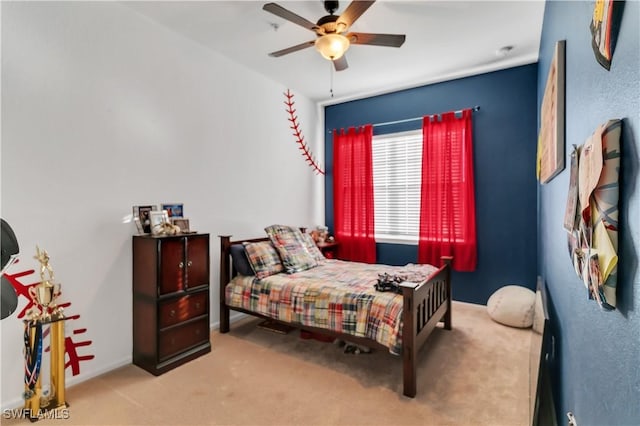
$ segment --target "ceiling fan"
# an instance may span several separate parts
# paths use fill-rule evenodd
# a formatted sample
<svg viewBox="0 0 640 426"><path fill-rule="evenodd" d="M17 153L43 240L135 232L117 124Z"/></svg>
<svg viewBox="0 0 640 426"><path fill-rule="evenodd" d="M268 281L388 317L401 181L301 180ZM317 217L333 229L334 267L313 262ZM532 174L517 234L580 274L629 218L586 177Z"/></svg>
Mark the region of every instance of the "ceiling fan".
<svg viewBox="0 0 640 426"><path fill-rule="evenodd" d="M397 34L383 34L348 32L353 23L376 1L352 1L340 16L333 15L339 6L339 1L323 1L325 10L330 14L321 17L316 24L274 3L268 3L263 6L264 10L316 33L316 40L309 41L284 49L270 53L269 56L278 57L301 50L314 45L323 57L333 62L336 71L340 71L349 67L344 54L351 44L374 45L392 47L400 47L404 43L406 36Z"/></svg>

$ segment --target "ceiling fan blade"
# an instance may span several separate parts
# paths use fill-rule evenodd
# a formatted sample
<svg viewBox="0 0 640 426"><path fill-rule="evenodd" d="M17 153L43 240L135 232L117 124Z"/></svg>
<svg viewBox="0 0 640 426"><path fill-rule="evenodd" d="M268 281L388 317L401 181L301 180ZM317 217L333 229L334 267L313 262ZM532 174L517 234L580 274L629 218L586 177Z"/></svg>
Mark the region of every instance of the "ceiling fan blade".
<svg viewBox="0 0 640 426"><path fill-rule="evenodd" d="M270 53L269 52L269 56L274 57L278 57L291 53L295 52L314 45L316 41L308 41L291 47Z"/></svg>
<svg viewBox="0 0 640 426"><path fill-rule="evenodd" d="M275 3L268 3L263 6L263 10L264 10L282 18L296 24L315 32L320 28L314 23L282 7Z"/></svg>
<svg viewBox="0 0 640 426"><path fill-rule="evenodd" d="M340 16L337 21L337 25L341 23L345 25L344 29L341 31L346 31L362 14L376 1L352 1L349 5Z"/></svg>
<svg viewBox="0 0 640 426"><path fill-rule="evenodd" d="M334 67L336 71L340 71L344 70L348 67L348 63L345 55L344 55L339 58L335 60L332 61L334 65Z"/></svg>
<svg viewBox="0 0 640 426"><path fill-rule="evenodd" d="M394 34L385 34L363 33L350 33L345 36L350 40L350 44L357 44L374 45L392 47L401 47L406 38L406 35Z"/></svg>

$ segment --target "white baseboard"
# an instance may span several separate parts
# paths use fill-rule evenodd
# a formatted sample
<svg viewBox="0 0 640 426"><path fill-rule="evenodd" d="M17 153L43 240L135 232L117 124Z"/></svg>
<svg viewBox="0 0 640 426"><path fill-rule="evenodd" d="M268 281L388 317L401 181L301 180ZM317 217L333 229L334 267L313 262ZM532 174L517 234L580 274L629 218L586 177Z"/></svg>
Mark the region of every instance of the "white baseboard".
<svg viewBox="0 0 640 426"><path fill-rule="evenodd" d="M248 316L249 315L239 312L234 312L230 317L230 323L232 323L244 318ZM219 329L220 325L220 321L215 321L217 322L210 323L210 330L215 330Z"/></svg>
<svg viewBox="0 0 640 426"><path fill-rule="evenodd" d="M66 382L66 388L73 386L109 372L118 368L128 365L132 363L132 356L128 356L115 362L106 365L98 369L85 374L82 374L68 378L65 378ZM3 410L17 409L25 405L22 397L17 397L5 402L1 408ZM233 323L246 317L246 314L238 312L234 312L230 317L230 322ZM210 324L210 330L219 329L220 321L215 322Z"/></svg>
<svg viewBox="0 0 640 426"><path fill-rule="evenodd" d="M91 379L132 363L132 357L128 356L118 361L111 363L91 372L74 376L69 378L65 377L65 388L68 388ZM5 402L2 407L2 410L16 409L24 406L24 399L21 397L17 397Z"/></svg>

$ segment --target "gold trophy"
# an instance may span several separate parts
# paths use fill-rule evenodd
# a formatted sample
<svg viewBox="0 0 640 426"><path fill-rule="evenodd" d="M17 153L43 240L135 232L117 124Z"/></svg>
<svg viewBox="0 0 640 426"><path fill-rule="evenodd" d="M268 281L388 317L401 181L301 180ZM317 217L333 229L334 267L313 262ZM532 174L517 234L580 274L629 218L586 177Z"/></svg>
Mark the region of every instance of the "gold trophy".
<svg viewBox="0 0 640 426"><path fill-rule="evenodd" d="M42 321L47 321L51 319L51 315L49 313L49 307L54 299L54 285L53 285L47 281L44 281L39 284L33 287L29 287L29 292L33 300L37 304L41 307L41 312L38 319Z"/></svg>
<svg viewBox="0 0 640 426"><path fill-rule="evenodd" d="M35 316L38 320L46 322L58 318L62 317L62 309L55 304L55 301L60 294L61 284L54 284L54 275L53 270L49 262L49 256L45 249L41 251L37 245L35 258L40 262L40 283L33 287L29 288L29 293L33 300L41 309L41 313L33 312L32 317ZM53 312L50 314L50 308L53 308Z"/></svg>
<svg viewBox="0 0 640 426"><path fill-rule="evenodd" d="M65 318L61 307L57 306L56 299L61 295L61 285L54 283L54 273L49 261L48 253L36 246L36 254L34 258L40 262L40 283L29 288L29 293L35 306L29 311L29 320L25 321L26 331L25 341L26 345L25 358L26 364L30 373L28 384L25 377L25 411L32 420L42 409L53 410L67 406L65 399L65 341L64 322ZM36 360L42 356L43 344L42 326L49 323L50 329L50 383L49 392L43 392Z"/></svg>

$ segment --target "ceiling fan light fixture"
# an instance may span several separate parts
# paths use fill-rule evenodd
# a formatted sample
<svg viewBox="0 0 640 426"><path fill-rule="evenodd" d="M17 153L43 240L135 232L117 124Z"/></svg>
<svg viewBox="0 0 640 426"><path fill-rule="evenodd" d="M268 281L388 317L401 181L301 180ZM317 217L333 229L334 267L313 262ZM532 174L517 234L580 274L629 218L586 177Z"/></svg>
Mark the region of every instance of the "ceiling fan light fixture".
<svg viewBox="0 0 640 426"><path fill-rule="evenodd" d="M315 46L322 56L328 60L336 60L343 56L350 46L350 42L348 38L340 34L333 33L331 34L326 34L318 38L315 42Z"/></svg>

